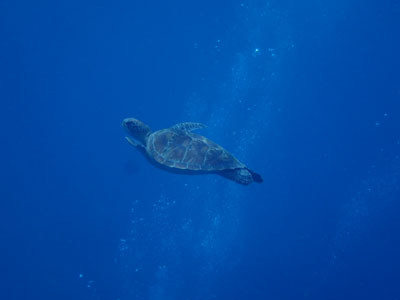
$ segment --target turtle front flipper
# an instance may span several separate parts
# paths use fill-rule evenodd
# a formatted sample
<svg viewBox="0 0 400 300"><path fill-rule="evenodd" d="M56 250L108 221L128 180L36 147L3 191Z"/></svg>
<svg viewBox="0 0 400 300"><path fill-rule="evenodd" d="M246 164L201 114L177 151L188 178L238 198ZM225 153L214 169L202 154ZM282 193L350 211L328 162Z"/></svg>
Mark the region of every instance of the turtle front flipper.
<svg viewBox="0 0 400 300"><path fill-rule="evenodd" d="M125 138L128 142L130 144L135 147L139 147L143 148L143 145L137 142L131 138L126 136Z"/></svg>
<svg viewBox="0 0 400 300"><path fill-rule="evenodd" d="M188 131L192 131L194 130L206 128L207 126L201 123L191 122L182 122L184 123L180 123L176 124L170 128L181 130Z"/></svg>
<svg viewBox="0 0 400 300"><path fill-rule="evenodd" d="M146 153L146 149L144 145L140 143L129 137L125 137L125 138L128 142L130 144L136 148L137 149L144 155L147 156Z"/></svg>

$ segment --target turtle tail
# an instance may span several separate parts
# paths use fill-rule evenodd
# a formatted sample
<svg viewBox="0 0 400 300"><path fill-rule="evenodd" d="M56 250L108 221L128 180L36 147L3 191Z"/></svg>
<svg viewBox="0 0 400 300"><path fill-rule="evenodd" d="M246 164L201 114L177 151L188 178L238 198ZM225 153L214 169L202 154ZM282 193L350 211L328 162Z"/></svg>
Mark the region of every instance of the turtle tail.
<svg viewBox="0 0 400 300"><path fill-rule="evenodd" d="M260 174L257 173L247 168L247 169L250 173L251 174L254 181L258 183L262 183L263 181L263 180Z"/></svg>

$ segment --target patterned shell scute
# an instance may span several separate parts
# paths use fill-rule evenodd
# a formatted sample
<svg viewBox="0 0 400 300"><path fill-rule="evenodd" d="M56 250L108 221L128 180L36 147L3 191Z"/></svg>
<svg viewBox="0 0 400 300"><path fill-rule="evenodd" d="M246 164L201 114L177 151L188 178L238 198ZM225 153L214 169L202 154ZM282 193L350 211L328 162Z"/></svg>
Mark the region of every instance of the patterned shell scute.
<svg viewBox="0 0 400 300"><path fill-rule="evenodd" d="M169 128L154 132L149 138L147 145L147 151L150 156L155 159L158 163L174 168L190 170L215 171L227 169L232 169L245 167L234 156L220 146L205 137L186 131Z"/></svg>

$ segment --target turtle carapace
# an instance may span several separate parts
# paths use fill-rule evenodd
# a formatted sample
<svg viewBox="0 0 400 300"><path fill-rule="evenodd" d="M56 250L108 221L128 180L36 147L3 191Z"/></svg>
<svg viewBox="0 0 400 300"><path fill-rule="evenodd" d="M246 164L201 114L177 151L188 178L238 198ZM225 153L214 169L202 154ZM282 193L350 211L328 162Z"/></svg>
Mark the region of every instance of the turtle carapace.
<svg viewBox="0 0 400 300"><path fill-rule="evenodd" d="M169 128L152 132L149 126L134 118L127 118L123 120L122 124L131 136L126 138L129 143L143 152L158 166L171 171L180 172L189 174L204 173L213 173L218 174L242 184L247 185L254 181L260 183L263 181L260 175L252 171L225 149L209 139L205 137L191 132L194 130L204 128L205 124L189 122L177 124Z"/></svg>

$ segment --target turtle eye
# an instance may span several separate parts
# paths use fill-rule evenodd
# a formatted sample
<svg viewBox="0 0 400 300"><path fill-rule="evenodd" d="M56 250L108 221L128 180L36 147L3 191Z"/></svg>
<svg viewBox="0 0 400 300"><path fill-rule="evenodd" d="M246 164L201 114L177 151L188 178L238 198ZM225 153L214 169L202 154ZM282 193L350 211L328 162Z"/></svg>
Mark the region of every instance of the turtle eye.
<svg viewBox="0 0 400 300"><path fill-rule="evenodd" d="M128 132L130 132L132 134L136 132L136 127L138 126L134 126L136 125L132 122L126 122L125 121L124 126Z"/></svg>
<svg viewBox="0 0 400 300"><path fill-rule="evenodd" d="M137 126L134 122L130 122L127 124L129 129L133 131L135 131L137 128Z"/></svg>

